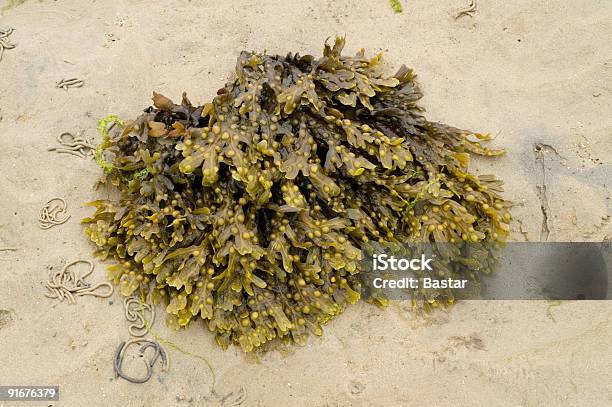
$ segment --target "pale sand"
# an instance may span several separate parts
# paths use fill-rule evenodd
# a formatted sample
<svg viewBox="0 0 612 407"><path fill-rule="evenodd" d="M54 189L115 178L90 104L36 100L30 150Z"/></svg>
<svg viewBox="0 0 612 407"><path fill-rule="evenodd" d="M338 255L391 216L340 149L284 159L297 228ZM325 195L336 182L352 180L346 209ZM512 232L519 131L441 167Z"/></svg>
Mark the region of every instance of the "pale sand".
<svg viewBox="0 0 612 407"><path fill-rule="evenodd" d="M517 202L512 240L540 240L543 215L536 188L543 167L534 160L533 143L550 144L544 149L550 241L600 240L611 235L609 189L612 124L612 1L479 1L477 15L454 20L451 15L468 1L403 0L404 14L393 14L386 0L367 1L129 1L31 1L3 13L0 26L16 28L11 38L18 46L5 52L0 68L0 247L18 247L18 252L0 251L0 310L0 335L0 384L60 384L62 399L53 406L135 406L222 405L221 398L210 396L211 375L203 361L170 348L171 368L142 386L114 379L111 358L119 342L128 336L118 293L109 301L82 297L76 305L57 304L43 296L48 269L79 258L91 258L92 249L78 220L92 212L81 203L105 194L91 189L101 170L91 161L47 152L60 132L80 130L97 141L96 120L111 113L132 119L149 104L152 89L177 99L184 89L195 103L209 100L227 79L240 50L266 49L271 53L320 53L325 37L347 33L347 53L364 46L370 54L384 49L391 71L403 63L415 68L425 93L423 102L430 118L473 130L499 134L494 144L509 148L507 157L474 163L481 172L494 172L505 178L508 198ZM447 312L421 317L395 304L385 311L361 302L326 326L324 335L285 355L274 351L255 364L236 347L223 352L199 322L186 331L172 332L159 317L154 330L186 350L206 357L215 369L218 394L245 392L244 406L386 406L391 405L482 406L610 405L612 314L610 302L575 302L554 306L545 302L463 302ZM51 196L66 197L72 217L66 224L44 231L37 226L38 210ZM56 82L73 76L85 80L85 87L66 91L54 87ZM92 280L104 279L104 265L98 261ZM227 397L225 406L240 398Z"/></svg>

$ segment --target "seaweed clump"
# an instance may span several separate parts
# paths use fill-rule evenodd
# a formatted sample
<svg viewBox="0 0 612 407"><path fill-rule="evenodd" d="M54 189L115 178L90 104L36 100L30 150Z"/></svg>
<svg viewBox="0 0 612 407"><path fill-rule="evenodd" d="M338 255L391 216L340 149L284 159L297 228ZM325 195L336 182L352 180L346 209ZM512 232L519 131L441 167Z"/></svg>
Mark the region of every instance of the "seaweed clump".
<svg viewBox="0 0 612 407"><path fill-rule="evenodd" d="M125 297L137 293L156 303L165 301L170 326L185 327L196 317L203 318L221 346L237 343L247 352L279 339L302 344L309 333L322 334L321 326L360 298L361 247L364 243L447 242L503 241L508 234L509 204L500 197L501 182L492 176L477 176L468 172L470 154L492 156L503 153L480 144L488 137L427 120L417 102L422 96L412 71L403 65L394 76L385 76L379 64L381 55L368 59L362 50L352 57L341 56L345 38L337 38L333 46L325 44L322 58L289 54L285 57L243 51L238 58L234 79L225 85L211 103L194 107L184 94L180 105L154 92L153 105L134 121L124 122L113 116L114 130L107 133L108 120L100 126L105 138L95 157L105 170L104 180L121 192L120 200L95 200L96 214L85 220L88 237L98 246L100 255L116 260L108 272ZM445 301L443 293L427 301Z"/></svg>

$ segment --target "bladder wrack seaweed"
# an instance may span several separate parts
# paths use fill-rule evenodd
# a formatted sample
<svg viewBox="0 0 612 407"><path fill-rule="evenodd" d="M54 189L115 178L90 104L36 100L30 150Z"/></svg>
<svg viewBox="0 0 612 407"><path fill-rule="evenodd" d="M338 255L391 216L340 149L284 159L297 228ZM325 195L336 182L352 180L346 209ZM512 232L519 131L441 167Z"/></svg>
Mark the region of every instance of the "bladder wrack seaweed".
<svg viewBox="0 0 612 407"><path fill-rule="evenodd" d="M310 332L321 336L323 325L360 298L361 247L366 243L455 242L503 242L509 233L510 204L501 197L502 183L493 176L472 174L468 170L471 155L496 156L504 153L481 144L490 137L427 120L417 102L422 95L411 69L402 66L393 77L382 74L379 54L369 59L362 50L352 57L342 56L345 38L337 38L333 45L325 44L322 58L290 54L285 57L243 51L238 58L234 79L225 85L211 103L195 107L184 94L180 104L154 92L153 105L134 121L124 122L117 120L111 135L107 131L109 120L99 123L104 140L95 156L105 171L102 181L111 184L121 192L120 200L94 200L95 214L85 220L87 233L102 257L115 259L108 275L126 297L139 293L152 303L165 302L168 324L177 328L187 326L193 318L203 318L221 346L237 344L249 352L278 340L302 344ZM432 291L426 299L427 304L450 303L455 299L446 291Z"/></svg>

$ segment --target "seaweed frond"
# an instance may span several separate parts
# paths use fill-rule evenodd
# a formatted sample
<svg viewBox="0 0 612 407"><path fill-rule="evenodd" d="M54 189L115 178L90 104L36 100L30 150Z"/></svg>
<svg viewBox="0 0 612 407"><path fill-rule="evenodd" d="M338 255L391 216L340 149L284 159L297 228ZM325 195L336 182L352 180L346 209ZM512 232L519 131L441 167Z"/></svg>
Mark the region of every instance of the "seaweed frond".
<svg viewBox="0 0 612 407"><path fill-rule="evenodd" d="M402 13L403 11L403 9L400 0L389 0L390 5L394 12L397 13Z"/></svg>

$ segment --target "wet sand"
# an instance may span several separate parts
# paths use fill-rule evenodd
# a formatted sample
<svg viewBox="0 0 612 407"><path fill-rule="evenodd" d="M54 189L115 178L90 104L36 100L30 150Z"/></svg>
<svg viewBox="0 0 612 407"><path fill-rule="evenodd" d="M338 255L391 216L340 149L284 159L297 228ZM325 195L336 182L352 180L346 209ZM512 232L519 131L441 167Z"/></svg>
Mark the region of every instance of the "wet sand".
<svg viewBox="0 0 612 407"><path fill-rule="evenodd" d="M162 308L153 332L183 350L168 346L170 370L139 386L114 377L112 358L116 347L129 336L118 292L109 300L81 297L74 306L44 298L44 285L50 271L78 258L92 259L92 248L78 220L93 212L82 203L109 193L91 188L101 171L92 160L48 152L61 132L70 131L100 141L95 129L97 120L110 114L133 119L149 103L153 89L177 100L184 89L195 104L210 100L227 79L241 49L320 54L325 37L347 34L347 53L364 46L370 55L384 49L390 73L404 63L416 70L425 95L422 101L429 118L464 128L498 135L492 144L508 148L506 157L473 162L478 173L496 173L506 181L506 196L517 203L511 240L600 241L611 236L609 178L612 153L612 48L612 3L607 1L479 2L474 17L452 18L468 1L402 1L404 13L394 14L387 1L166 1L29 1L3 12L0 27L13 27L14 49L6 50L0 64L0 247L18 249L0 252L0 385L60 385L62 398L52 406L234 406L386 406L390 405L597 406L609 404L612 315L610 302L467 301L435 314L417 315L401 303L393 303L386 311L361 302L327 325L323 337L311 337L306 346L268 354L255 361L236 347L221 351L201 321L178 333L165 327ZM71 219L64 224L44 231L37 226L39 209L54 195L66 198ZM58 89L55 83L75 76L85 81L82 88ZM98 261L91 282L105 279L104 264ZM215 394L211 394L212 374L201 356L212 365L216 379ZM142 369L138 360L129 360L131 369Z"/></svg>

